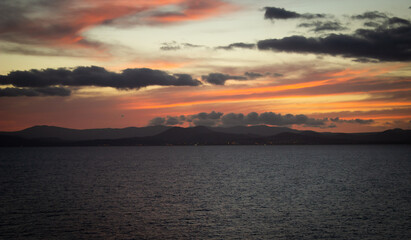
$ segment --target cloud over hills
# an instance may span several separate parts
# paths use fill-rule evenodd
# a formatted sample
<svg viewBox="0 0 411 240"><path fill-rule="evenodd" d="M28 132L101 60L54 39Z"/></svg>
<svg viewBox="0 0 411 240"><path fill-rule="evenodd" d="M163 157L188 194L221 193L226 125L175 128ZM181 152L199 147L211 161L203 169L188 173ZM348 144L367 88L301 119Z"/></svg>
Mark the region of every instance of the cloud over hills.
<svg viewBox="0 0 411 240"><path fill-rule="evenodd" d="M239 113L225 113L213 111L209 113L203 112L192 115L171 116L163 117L156 117L149 121L150 126L162 125L171 126L187 124L197 126L221 126L226 127L237 126L260 125L288 126L299 125L308 127L331 128L335 127L335 123L364 124L371 124L375 122L371 119L340 119L339 117L333 118L311 118L303 114L292 115L294 114L287 114L283 115L279 113L269 112L265 112L260 114L255 112L251 112L247 114ZM330 121L332 123L327 125Z"/></svg>

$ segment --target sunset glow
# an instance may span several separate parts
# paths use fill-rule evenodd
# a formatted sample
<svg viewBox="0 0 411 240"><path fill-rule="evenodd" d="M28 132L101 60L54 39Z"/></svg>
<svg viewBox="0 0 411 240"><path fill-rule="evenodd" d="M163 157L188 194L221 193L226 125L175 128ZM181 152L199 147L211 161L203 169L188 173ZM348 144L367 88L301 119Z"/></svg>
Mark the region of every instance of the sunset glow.
<svg viewBox="0 0 411 240"><path fill-rule="evenodd" d="M79 129L112 127L147 126L156 117L188 116L200 113L221 112L221 116L231 113L240 114L273 112L279 114L304 115L308 118L325 120L323 125L296 124L288 126L292 128L339 132L375 131L397 128L409 129L411 125L411 27L409 1L401 0L390 3L383 1L364 1L357 6L357 1L300 1L168 0L146 1L139 0L105 1L92 0L82 1L29 1L19 4L15 1L8 0L1 2L0 40L0 131L20 130L35 125L52 125ZM339 118L333 123L324 119Z"/></svg>

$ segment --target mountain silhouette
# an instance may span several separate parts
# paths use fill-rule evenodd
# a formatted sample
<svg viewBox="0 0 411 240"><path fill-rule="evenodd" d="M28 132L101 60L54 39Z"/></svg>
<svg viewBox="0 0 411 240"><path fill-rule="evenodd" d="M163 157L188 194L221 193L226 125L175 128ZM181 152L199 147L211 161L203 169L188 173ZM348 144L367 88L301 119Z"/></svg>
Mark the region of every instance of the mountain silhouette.
<svg viewBox="0 0 411 240"><path fill-rule="evenodd" d="M79 130L47 126L37 126L20 131L0 133L0 146L6 147L9 146L113 146L186 145L266 145L293 144L411 144L411 130L394 129L381 132L363 133L321 133L313 131L300 131L287 128L281 128L266 126L240 127L223 128L221 127L211 128L202 126L185 128L179 127L174 127L156 126L139 128L107 129L93 129Z"/></svg>
<svg viewBox="0 0 411 240"><path fill-rule="evenodd" d="M86 129L82 130L65 128L52 126L47 126L44 125L40 126L36 126L25 129L20 131L12 132L0 132L0 135L4 135L15 136L24 138L28 139L43 138L57 138L61 140L74 141L90 140L103 139L118 139L136 137L141 137L152 136L160 133L171 128L166 126L153 126L137 128L138 127L131 127L118 129L114 128L90 129Z"/></svg>

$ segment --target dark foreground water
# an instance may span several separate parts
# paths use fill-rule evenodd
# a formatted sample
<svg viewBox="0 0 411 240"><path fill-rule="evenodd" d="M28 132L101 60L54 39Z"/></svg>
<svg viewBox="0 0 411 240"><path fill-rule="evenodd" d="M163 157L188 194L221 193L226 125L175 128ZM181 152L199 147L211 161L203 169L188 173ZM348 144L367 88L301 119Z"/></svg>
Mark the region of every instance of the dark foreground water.
<svg viewBox="0 0 411 240"><path fill-rule="evenodd" d="M204 147L102 147L60 148L0 148L0 239L363 239L409 239L411 233L411 146L208 146Z"/></svg>

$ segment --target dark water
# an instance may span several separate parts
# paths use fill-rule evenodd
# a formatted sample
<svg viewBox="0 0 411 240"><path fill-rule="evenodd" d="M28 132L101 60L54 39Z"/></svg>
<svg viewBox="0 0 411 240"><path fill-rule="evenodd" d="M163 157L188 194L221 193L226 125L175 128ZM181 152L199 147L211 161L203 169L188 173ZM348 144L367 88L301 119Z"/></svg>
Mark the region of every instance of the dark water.
<svg viewBox="0 0 411 240"><path fill-rule="evenodd" d="M409 239L411 233L411 146L208 146L204 147L96 147L70 148L0 148L0 239L392 239Z"/></svg>

